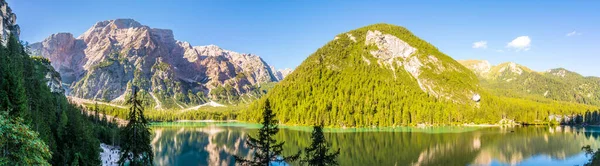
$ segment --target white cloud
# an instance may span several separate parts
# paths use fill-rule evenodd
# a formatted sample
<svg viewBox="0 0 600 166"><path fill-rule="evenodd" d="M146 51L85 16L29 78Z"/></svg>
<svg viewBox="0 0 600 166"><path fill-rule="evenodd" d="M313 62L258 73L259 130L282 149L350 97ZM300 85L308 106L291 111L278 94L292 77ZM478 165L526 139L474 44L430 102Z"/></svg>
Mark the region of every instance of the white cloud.
<svg viewBox="0 0 600 166"><path fill-rule="evenodd" d="M487 41L477 41L479 42L474 42L472 46L472 48L481 48L486 49L487 47Z"/></svg>
<svg viewBox="0 0 600 166"><path fill-rule="evenodd" d="M572 31L572 32L566 34L567 37L576 36L582 35L582 33L576 31Z"/></svg>
<svg viewBox="0 0 600 166"><path fill-rule="evenodd" d="M515 49L517 51L527 51L530 49L531 45L531 40L529 36L522 36L515 38L515 39L508 43L506 47Z"/></svg>
<svg viewBox="0 0 600 166"><path fill-rule="evenodd" d="M504 52L504 50L498 49L494 51L498 52Z"/></svg>

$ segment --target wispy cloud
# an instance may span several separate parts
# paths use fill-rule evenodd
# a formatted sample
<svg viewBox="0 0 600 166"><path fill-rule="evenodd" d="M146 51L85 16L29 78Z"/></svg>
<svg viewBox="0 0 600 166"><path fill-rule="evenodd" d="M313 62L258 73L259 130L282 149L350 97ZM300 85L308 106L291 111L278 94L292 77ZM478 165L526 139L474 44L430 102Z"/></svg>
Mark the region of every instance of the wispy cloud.
<svg viewBox="0 0 600 166"><path fill-rule="evenodd" d="M486 49L487 47L487 41L477 41L479 42L474 42L472 46L472 48L477 48L475 49L479 48Z"/></svg>
<svg viewBox="0 0 600 166"><path fill-rule="evenodd" d="M504 50L498 49L494 51L498 52L504 52Z"/></svg>
<svg viewBox="0 0 600 166"><path fill-rule="evenodd" d="M577 36L582 35L582 33L575 31L571 31L573 32L570 32L565 35L566 37Z"/></svg>
<svg viewBox="0 0 600 166"><path fill-rule="evenodd" d="M508 43L506 47L509 48L515 49L517 51L527 51L530 49L531 45L531 38L528 36L520 36L516 38L515 39Z"/></svg>

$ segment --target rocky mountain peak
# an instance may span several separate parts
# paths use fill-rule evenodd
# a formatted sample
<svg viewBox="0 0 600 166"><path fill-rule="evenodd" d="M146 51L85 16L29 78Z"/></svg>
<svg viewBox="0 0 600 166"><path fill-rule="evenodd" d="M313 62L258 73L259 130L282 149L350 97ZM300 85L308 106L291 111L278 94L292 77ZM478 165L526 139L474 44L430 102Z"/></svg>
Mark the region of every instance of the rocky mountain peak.
<svg viewBox="0 0 600 166"><path fill-rule="evenodd" d="M108 27L110 28L117 29L125 29L142 27L143 25L140 23L132 19L116 19L114 20L107 20L98 22L93 26L91 27L94 29L100 29Z"/></svg>
<svg viewBox="0 0 600 166"><path fill-rule="evenodd" d="M276 77L278 81L280 81L284 79L286 77L293 72L293 69L287 68L283 69L275 70L276 69L272 67L271 71L276 71L275 77Z"/></svg>
<svg viewBox="0 0 600 166"><path fill-rule="evenodd" d="M500 67L498 71L499 73L508 72L515 74L520 75L523 73L523 67L513 62L508 62L497 65Z"/></svg>
<svg viewBox="0 0 600 166"><path fill-rule="evenodd" d="M110 23L112 23L115 27L115 28L119 29L123 29L134 28L140 27L143 25L138 22L132 19L114 19L116 20L111 20Z"/></svg>
<svg viewBox="0 0 600 166"><path fill-rule="evenodd" d="M75 39L72 34L62 33L52 35L42 42L33 44L31 49L40 55L49 58L62 75L63 82L70 84L71 95L83 98L111 101L123 95L129 85L136 85L153 96L162 107L183 107L189 104L196 104L207 102L206 98L211 97L216 100L226 99L230 101L251 92L263 83L278 81L275 71L257 55L236 52L223 49L215 45L199 46L193 46L187 42L175 40L172 30L151 28L132 19L117 19L98 22L84 33Z"/></svg>

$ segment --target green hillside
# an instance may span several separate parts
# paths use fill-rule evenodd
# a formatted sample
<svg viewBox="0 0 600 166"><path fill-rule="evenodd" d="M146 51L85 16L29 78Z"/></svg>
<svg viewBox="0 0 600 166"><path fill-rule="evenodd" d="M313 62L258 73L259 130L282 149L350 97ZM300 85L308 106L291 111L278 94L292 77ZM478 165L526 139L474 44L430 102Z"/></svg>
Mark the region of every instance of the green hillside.
<svg viewBox="0 0 600 166"><path fill-rule="evenodd" d="M585 77L581 75L562 68L552 69L545 72L536 72L524 66L513 63L503 63L496 66L490 66L488 72L480 66L488 62L473 60L459 61L478 75L482 86L498 95L512 97L525 98L537 100L544 99L579 103L600 106L600 78L596 77Z"/></svg>
<svg viewBox="0 0 600 166"><path fill-rule="evenodd" d="M375 24L341 34L311 55L292 73L288 77L273 88L267 95L251 105L247 111L238 117L242 120L257 121L263 102L268 99L276 112L280 122L288 124L309 125L323 121L325 125L346 127L365 126L389 126L427 124L489 123L496 123L504 117L527 123L546 121L549 114L560 114L568 112L582 112L588 109L596 109L589 106L551 101L535 101L494 96L481 89L476 75L432 45L414 35L405 28L387 24ZM470 99L476 94L480 94L482 98L479 103Z"/></svg>

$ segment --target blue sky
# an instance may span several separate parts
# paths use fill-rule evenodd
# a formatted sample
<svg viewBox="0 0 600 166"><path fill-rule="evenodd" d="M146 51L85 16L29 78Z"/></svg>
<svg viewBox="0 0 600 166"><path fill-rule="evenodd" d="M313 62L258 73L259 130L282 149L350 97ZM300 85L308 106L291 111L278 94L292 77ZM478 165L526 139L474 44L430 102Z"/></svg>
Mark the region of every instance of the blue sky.
<svg viewBox="0 0 600 166"><path fill-rule="evenodd" d="M225 0L221 1L179 0L166 1L152 0L6 0L17 15L17 21L21 28L21 39L31 43L43 40L51 34L59 32L71 32L77 37L98 21L120 18L132 18L153 28L173 29L176 40L187 41L194 45L203 45L214 44L223 48L239 52L257 54L277 68L293 68L300 64L304 59L338 34L374 23L388 23L406 27L418 36L433 44L443 52L455 59L481 59L488 60L493 64L510 61L522 64L538 71L544 71L551 68L563 67L587 76L600 76L600 1L583 0L579 1L521 1L517 0L493 1L347 1L338 0L324 1L311 0L275 1Z"/></svg>

